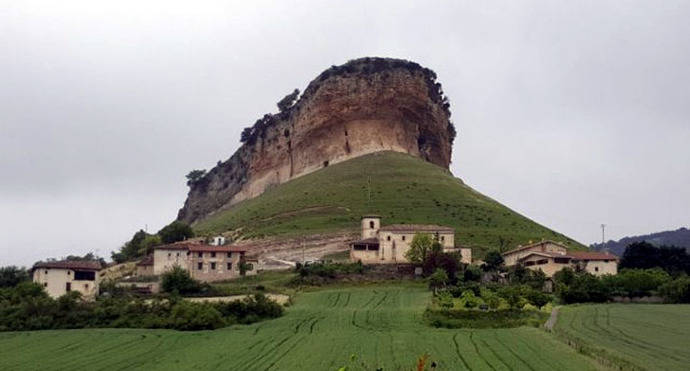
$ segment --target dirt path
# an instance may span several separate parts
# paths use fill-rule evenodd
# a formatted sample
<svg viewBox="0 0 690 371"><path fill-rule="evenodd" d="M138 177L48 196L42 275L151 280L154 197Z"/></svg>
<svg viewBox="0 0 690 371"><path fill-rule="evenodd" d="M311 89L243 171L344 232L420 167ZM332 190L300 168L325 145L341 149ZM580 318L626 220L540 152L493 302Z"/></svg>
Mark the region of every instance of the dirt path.
<svg viewBox="0 0 690 371"><path fill-rule="evenodd" d="M556 323L558 315L559 307L554 307L556 308L553 308L549 318L545 324L544 325L547 331L551 332Z"/></svg>

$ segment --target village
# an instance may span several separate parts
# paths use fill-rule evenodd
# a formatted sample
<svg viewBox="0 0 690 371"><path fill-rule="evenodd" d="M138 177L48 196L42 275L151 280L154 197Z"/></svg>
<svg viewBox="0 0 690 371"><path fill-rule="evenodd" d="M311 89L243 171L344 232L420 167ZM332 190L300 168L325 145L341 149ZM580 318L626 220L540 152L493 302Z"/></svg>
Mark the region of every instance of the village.
<svg viewBox="0 0 690 371"><path fill-rule="evenodd" d="M184 269L195 280L208 283L232 280L242 277L255 275L263 270L260 259L247 257L248 248L230 244L223 235L210 238L191 238L173 243L156 246L152 253L135 262L135 268L129 276L120 277L119 286L133 288L142 293L154 294L160 291L159 276L177 267ZM446 226L409 224L382 225L382 217L375 215L364 215L361 220L361 239L350 242L348 248L350 261L370 265L409 265L407 254L416 235L427 235L440 244L444 253L456 254L460 264L482 266L484 261L472 258L472 248L457 247L454 228ZM608 253L585 251L570 251L561 243L542 239L501 253L507 268L518 264L533 271L542 271L548 279L565 267L582 271L598 276L615 275L619 258ZM109 267L95 261L62 260L36 263L31 269L33 281L41 286L52 297L57 298L71 291L79 292L83 298L91 300L98 296L100 283L106 279ZM553 283L549 280L544 290L553 291Z"/></svg>

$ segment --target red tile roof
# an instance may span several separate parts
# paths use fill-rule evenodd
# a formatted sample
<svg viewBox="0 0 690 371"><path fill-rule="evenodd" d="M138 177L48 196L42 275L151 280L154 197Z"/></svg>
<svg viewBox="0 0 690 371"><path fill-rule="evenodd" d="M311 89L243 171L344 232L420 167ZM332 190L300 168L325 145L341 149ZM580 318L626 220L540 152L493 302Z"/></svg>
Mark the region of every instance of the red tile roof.
<svg viewBox="0 0 690 371"><path fill-rule="evenodd" d="M607 253L600 252L586 251L573 251L566 254L574 259L581 260L620 260L617 256Z"/></svg>
<svg viewBox="0 0 690 371"><path fill-rule="evenodd" d="M380 231L403 232L454 232L454 228L450 227L435 225L408 224L407 224L395 224L391 225L388 225L380 228Z"/></svg>
<svg viewBox="0 0 690 371"><path fill-rule="evenodd" d="M39 262L34 265L33 269L41 268L56 269L67 269L90 270L98 270L102 269L101 263L97 261L51 261L47 262Z"/></svg>
<svg viewBox="0 0 690 371"><path fill-rule="evenodd" d="M529 257L530 256L535 255L548 257L557 258L566 258L570 259L571 257L567 255L551 252L533 251L519 259L519 260L523 260Z"/></svg>
<svg viewBox="0 0 690 371"><path fill-rule="evenodd" d="M224 245L226 246L219 246L196 243L176 243L172 244L164 245L160 246L156 246L155 249L166 250L183 250L193 252L245 252L249 250L245 247L233 246Z"/></svg>
<svg viewBox="0 0 690 371"><path fill-rule="evenodd" d="M502 253L502 255L505 255L521 251L528 249L545 244L552 244L557 245L564 248L568 248L563 244L558 242L556 242L549 240L545 240L536 243L532 243L527 245L518 247L516 248Z"/></svg>

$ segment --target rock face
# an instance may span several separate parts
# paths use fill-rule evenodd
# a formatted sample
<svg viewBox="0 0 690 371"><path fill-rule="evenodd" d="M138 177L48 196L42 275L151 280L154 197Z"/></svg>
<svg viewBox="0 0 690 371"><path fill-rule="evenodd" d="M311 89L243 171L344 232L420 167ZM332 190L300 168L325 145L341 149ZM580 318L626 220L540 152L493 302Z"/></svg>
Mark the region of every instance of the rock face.
<svg viewBox="0 0 690 371"><path fill-rule="evenodd" d="M329 68L311 82L298 101L277 114L265 116L243 132L242 139L244 143L229 160L220 163L199 179L191 183L187 200L177 219L191 224L219 210L227 208L240 201L260 195L269 187L309 173L329 165L374 152L390 150L411 154L448 169L455 130L450 120L449 106L434 72L415 63L402 60L377 58L363 58Z"/></svg>

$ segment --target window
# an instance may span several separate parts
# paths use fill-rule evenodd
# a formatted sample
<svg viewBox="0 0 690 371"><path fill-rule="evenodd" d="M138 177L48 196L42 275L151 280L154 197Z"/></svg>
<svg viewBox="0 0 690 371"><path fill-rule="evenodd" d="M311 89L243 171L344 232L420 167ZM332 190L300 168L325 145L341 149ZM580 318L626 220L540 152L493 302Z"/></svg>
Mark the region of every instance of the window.
<svg viewBox="0 0 690 371"><path fill-rule="evenodd" d="M203 253L202 252L198 252L198 257L201 258L203 257Z"/></svg>
<svg viewBox="0 0 690 371"><path fill-rule="evenodd" d="M179 257L180 255L179 251L178 253L177 251L176 256Z"/></svg>
<svg viewBox="0 0 690 371"><path fill-rule="evenodd" d="M200 261L197 265L197 269L200 270L204 269L203 268L203 263L201 262Z"/></svg>
<svg viewBox="0 0 690 371"><path fill-rule="evenodd" d="M562 264L567 264L569 261L569 259L565 258L555 258L554 261L555 263Z"/></svg>
<svg viewBox="0 0 690 371"><path fill-rule="evenodd" d="M253 264L249 263L248 263L246 264L245 265L246 271L252 271L254 268Z"/></svg>
<svg viewBox="0 0 690 371"><path fill-rule="evenodd" d="M168 258L172 257L171 256L171 253L168 253Z"/></svg>
<svg viewBox="0 0 690 371"><path fill-rule="evenodd" d="M71 271L68 270L67 273L68 276L71 275Z"/></svg>
<svg viewBox="0 0 690 371"><path fill-rule="evenodd" d="M543 259L536 261L536 264L539 265L547 264L548 262L548 260L546 259Z"/></svg>
<svg viewBox="0 0 690 371"><path fill-rule="evenodd" d="M526 266L531 266L535 264L536 263L532 261L528 261L523 264Z"/></svg>
<svg viewBox="0 0 690 371"><path fill-rule="evenodd" d="M387 237L387 241L390 241L391 240L391 236L389 234Z"/></svg>
<svg viewBox="0 0 690 371"><path fill-rule="evenodd" d="M595 272L598 272L599 271L599 267L595 267Z"/></svg>
<svg viewBox="0 0 690 371"><path fill-rule="evenodd" d="M48 270L45 270L44 274L45 272L46 276L48 274Z"/></svg>
<svg viewBox="0 0 690 371"><path fill-rule="evenodd" d="M48 287L48 283L46 281L43 285L44 287Z"/></svg>
<svg viewBox="0 0 690 371"><path fill-rule="evenodd" d="M214 258L216 257L216 252L211 252L211 257Z"/></svg>
<svg viewBox="0 0 690 371"><path fill-rule="evenodd" d="M441 241L445 241L445 236L441 236L440 239Z"/></svg>
<svg viewBox="0 0 690 371"><path fill-rule="evenodd" d="M89 284L84 284L84 287L87 291L89 288Z"/></svg>
<svg viewBox="0 0 690 371"><path fill-rule="evenodd" d="M215 270L216 268L216 264L217 263L213 262L209 265L211 265L211 270Z"/></svg>
<svg viewBox="0 0 690 371"><path fill-rule="evenodd" d="M406 240L406 236L404 234L402 237L402 241L405 241Z"/></svg>
<svg viewBox="0 0 690 371"><path fill-rule="evenodd" d="M95 272L91 271L75 271L74 280L79 280L94 281L95 279Z"/></svg>
<svg viewBox="0 0 690 371"><path fill-rule="evenodd" d="M354 250L364 250L366 249L366 245L360 244L356 244L354 245L353 246Z"/></svg>
<svg viewBox="0 0 690 371"><path fill-rule="evenodd" d="M232 253L231 252L227 252L227 258L231 258Z"/></svg>
<svg viewBox="0 0 690 371"><path fill-rule="evenodd" d="M227 269L228 271L232 270L232 263L227 263Z"/></svg>
<svg viewBox="0 0 690 371"><path fill-rule="evenodd" d="M66 286L65 288L67 292L70 292L71 290L71 284L72 283L68 282L67 281Z"/></svg>
<svg viewBox="0 0 690 371"><path fill-rule="evenodd" d="M369 224L371 229L374 229L375 228L375 224L374 221L370 221Z"/></svg>

